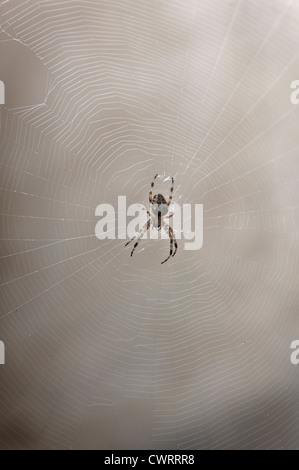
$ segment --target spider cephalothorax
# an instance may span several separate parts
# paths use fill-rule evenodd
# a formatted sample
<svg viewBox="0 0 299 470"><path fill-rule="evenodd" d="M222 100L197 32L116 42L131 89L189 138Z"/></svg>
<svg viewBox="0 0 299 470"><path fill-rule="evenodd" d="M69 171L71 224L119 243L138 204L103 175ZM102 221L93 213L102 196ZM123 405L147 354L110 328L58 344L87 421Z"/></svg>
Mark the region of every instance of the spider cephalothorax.
<svg viewBox="0 0 299 470"><path fill-rule="evenodd" d="M172 201L173 186L174 182L174 178L172 176L172 185L170 191L170 195L167 203L167 201L161 193L152 196L152 190L154 186L154 182L158 175L159 174L155 174L154 180L151 184L151 189L149 195L149 200L151 208L151 212L147 211L149 218L147 222L137 234L130 240L126 243L126 247L132 240L137 240L132 250L131 255L132 256L136 247L137 247L139 241L143 236L147 230L151 227L151 225L161 231L161 227L168 233L170 241L170 251L169 255L161 264L165 263L170 257L175 255L177 250L177 243L174 235L173 230L163 219L172 217L172 214L168 216L166 214L168 213L169 207ZM173 243L175 246L175 250L173 253Z"/></svg>
<svg viewBox="0 0 299 470"><path fill-rule="evenodd" d="M153 214L158 216L160 213L160 216L164 216L168 213L168 209L169 207L166 201L166 200L162 194L156 194L158 195L154 195L152 202L152 210Z"/></svg>

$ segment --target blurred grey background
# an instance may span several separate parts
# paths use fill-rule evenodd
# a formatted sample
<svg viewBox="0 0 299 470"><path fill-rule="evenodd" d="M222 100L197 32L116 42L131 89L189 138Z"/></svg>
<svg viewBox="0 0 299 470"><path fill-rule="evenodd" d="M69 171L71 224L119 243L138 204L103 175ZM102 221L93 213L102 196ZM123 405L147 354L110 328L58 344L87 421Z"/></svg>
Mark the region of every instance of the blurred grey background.
<svg viewBox="0 0 299 470"><path fill-rule="evenodd" d="M285 0L190 0L40 1L10 0L1 3L0 78L6 85L6 104L1 106L1 187L1 274L0 339L5 343L6 363L0 366L0 449L299 449L298 414L299 367L290 362L292 340L299 339L298 249L299 107L291 103L291 82L299 78L299 3ZM95 208L103 202L116 205L118 195L126 195L128 203L146 203L154 174L162 175L157 185L166 196L170 188L164 178L175 177L174 203L204 204L204 234L202 250L187 252L181 239L176 256L161 266L170 249L168 240L142 240L132 258L124 240L98 240L95 236Z"/></svg>

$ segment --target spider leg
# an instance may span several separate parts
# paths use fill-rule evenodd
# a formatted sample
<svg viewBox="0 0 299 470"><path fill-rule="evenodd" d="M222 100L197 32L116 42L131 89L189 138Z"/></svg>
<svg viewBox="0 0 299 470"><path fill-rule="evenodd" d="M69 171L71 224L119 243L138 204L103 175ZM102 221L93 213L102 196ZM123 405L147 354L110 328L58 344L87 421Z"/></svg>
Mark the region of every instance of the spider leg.
<svg viewBox="0 0 299 470"><path fill-rule="evenodd" d="M168 233L170 241L170 251L169 255L165 260L160 263L163 264L172 256L174 256L177 250L177 243L174 234L173 230L168 224L164 223L163 226L164 230L169 232ZM173 253L173 244L175 244L175 250Z"/></svg>
<svg viewBox="0 0 299 470"><path fill-rule="evenodd" d="M133 253L137 246L138 246L139 240L143 237L146 232L150 227L151 223L151 219L148 219L148 220L135 236L130 239L125 245L126 246L132 241L136 239L137 239L136 243L135 243L133 248L131 252L131 256L133 256Z"/></svg>
<svg viewBox="0 0 299 470"><path fill-rule="evenodd" d="M154 186L154 182L158 175L159 174L156 174L152 183L151 184L151 189L149 193L149 202L152 203L152 190Z"/></svg>
<svg viewBox="0 0 299 470"><path fill-rule="evenodd" d="M173 195L172 197L173 190L174 188L173 189L174 182L174 178L172 176L172 185L170 189L170 193L171 193L169 197L169 199L167 203L168 207L169 206L172 200Z"/></svg>
<svg viewBox="0 0 299 470"><path fill-rule="evenodd" d="M168 256L165 260L160 263L163 264L172 256L173 248L173 240L169 232L170 240L170 252Z"/></svg>
<svg viewBox="0 0 299 470"><path fill-rule="evenodd" d="M178 248L178 246L173 230L170 226L169 229L169 231L172 235L173 241L175 246L175 250L172 255L173 257L176 253Z"/></svg>

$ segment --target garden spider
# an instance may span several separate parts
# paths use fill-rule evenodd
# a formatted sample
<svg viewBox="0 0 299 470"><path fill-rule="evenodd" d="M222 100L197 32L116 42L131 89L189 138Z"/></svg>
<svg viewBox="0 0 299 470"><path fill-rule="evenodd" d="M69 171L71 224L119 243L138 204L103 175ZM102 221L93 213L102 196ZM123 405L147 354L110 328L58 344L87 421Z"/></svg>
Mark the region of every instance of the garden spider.
<svg viewBox="0 0 299 470"><path fill-rule="evenodd" d="M153 196L152 197L152 192L154 185L155 180L159 174L156 174L152 183L151 184L151 189L149 193L149 200L151 207L151 212L147 211L149 218L145 224L133 238L127 242L125 246L126 246L132 241L137 239L131 252L131 256L133 255L134 251L138 245L139 241L144 235L151 226L151 225L159 231L161 230L161 227L168 233L170 241L170 251L169 255L161 264L165 263L170 257L175 255L178 247L176 239L173 230L163 219L172 217L173 214L167 216L168 210L172 200L173 187L174 183L174 179L172 176L172 186L169 193L171 193L167 202L163 195L159 193ZM175 245L175 249L173 253L173 243Z"/></svg>

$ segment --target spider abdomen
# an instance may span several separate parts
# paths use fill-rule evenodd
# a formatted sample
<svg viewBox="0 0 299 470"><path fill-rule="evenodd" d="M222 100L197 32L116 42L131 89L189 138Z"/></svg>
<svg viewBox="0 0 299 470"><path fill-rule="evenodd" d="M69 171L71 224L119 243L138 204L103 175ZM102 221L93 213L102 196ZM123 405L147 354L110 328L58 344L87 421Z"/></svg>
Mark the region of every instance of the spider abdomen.
<svg viewBox="0 0 299 470"><path fill-rule="evenodd" d="M152 212L156 215L165 216L168 212L168 205L163 195L161 194L158 194L154 195L152 203Z"/></svg>

